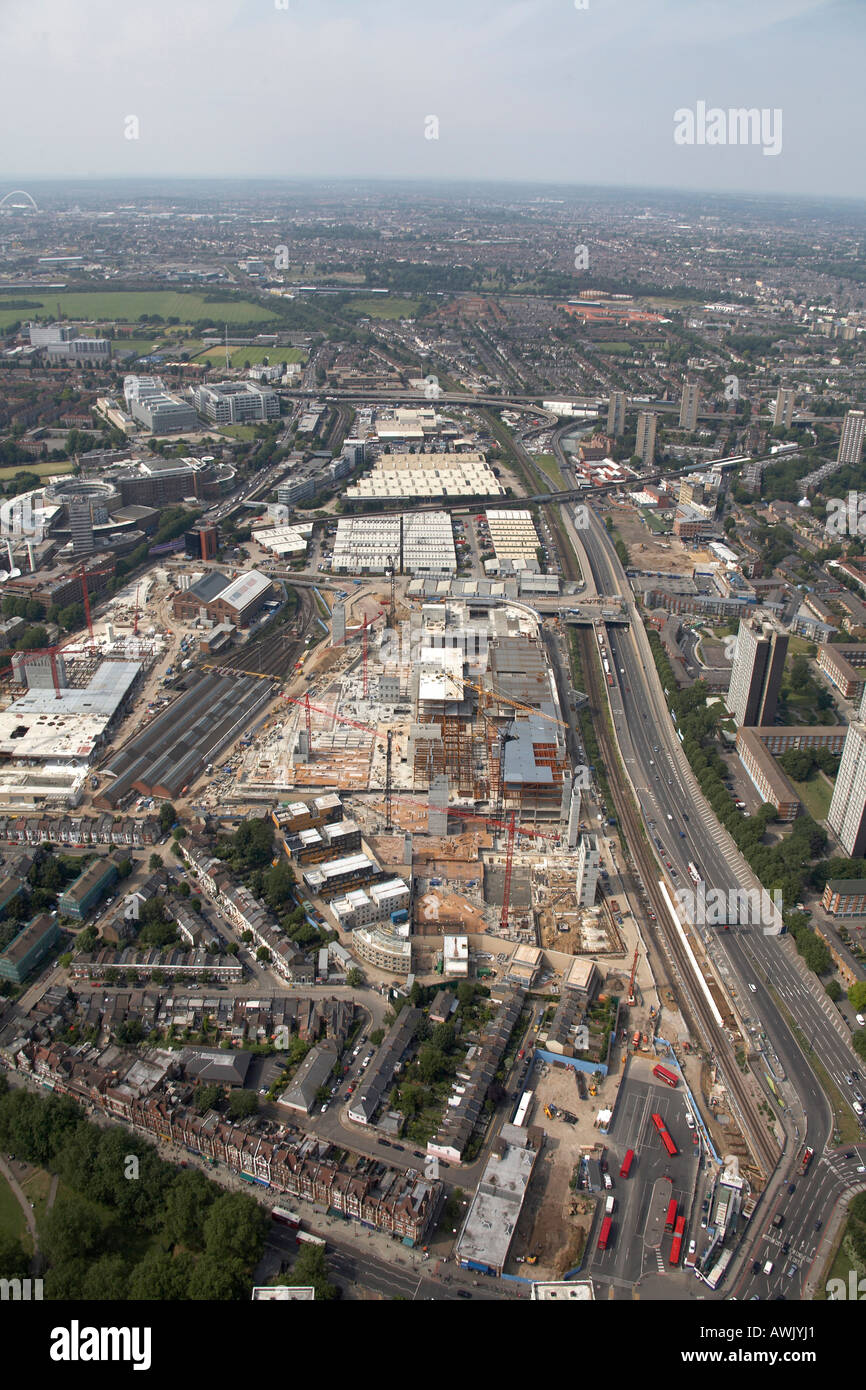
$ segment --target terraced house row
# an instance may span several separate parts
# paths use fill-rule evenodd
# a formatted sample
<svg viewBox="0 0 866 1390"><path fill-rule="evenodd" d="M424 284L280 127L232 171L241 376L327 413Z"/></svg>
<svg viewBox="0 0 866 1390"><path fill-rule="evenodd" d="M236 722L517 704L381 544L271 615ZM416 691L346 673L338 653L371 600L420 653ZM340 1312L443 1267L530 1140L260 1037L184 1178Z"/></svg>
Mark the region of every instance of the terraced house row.
<svg viewBox="0 0 866 1390"><path fill-rule="evenodd" d="M74 1048L61 1044L46 1046L27 1042L15 1052L14 1064L20 1072L32 1075L58 1094L66 1094L164 1142L172 1142L275 1190L323 1206L410 1244L421 1243L437 1216L445 1194L440 1182L412 1172L398 1171L365 1156L350 1157L312 1136L295 1135L274 1124L257 1120L241 1124L228 1123L212 1110L202 1116L176 1099L177 1087L167 1078L177 1063L168 1054L156 1054L152 1062L113 1048L112 1069L83 1061Z"/></svg>
<svg viewBox="0 0 866 1390"><path fill-rule="evenodd" d="M43 844L49 843L76 846L95 844L123 846L139 848L155 844L163 838L158 822L152 818L137 820L130 818L117 818L107 813L97 817L0 817L0 841L12 843Z"/></svg>

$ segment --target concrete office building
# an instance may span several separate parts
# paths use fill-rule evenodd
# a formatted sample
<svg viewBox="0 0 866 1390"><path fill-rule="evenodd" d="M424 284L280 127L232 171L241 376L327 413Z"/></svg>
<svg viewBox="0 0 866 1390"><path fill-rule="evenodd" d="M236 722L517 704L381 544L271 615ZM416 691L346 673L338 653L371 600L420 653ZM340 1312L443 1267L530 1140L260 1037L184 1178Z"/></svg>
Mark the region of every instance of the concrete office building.
<svg viewBox="0 0 866 1390"><path fill-rule="evenodd" d="M128 412L134 420L150 429L155 434L183 431L195 429L199 423L195 411L190 403L168 393L161 378L132 375L124 377L124 396Z"/></svg>
<svg viewBox="0 0 866 1390"><path fill-rule="evenodd" d="M700 398L699 386L695 383L685 382L683 386L679 419L679 428L688 432L693 432L697 427Z"/></svg>
<svg viewBox="0 0 866 1390"><path fill-rule="evenodd" d="M626 393L622 391L614 391L610 393L607 421L607 434L616 437L621 436L625 430Z"/></svg>
<svg viewBox="0 0 866 1390"><path fill-rule="evenodd" d="M756 620L740 620L736 650L726 702L738 726L769 726L774 723L788 643L788 636Z"/></svg>
<svg viewBox="0 0 866 1390"><path fill-rule="evenodd" d="M197 388L194 397L195 407L199 414L216 424L237 424L262 421L278 418L280 413L279 397L273 389L251 381L239 382L226 382Z"/></svg>
<svg viewBox="0 0 866 1390"><path fill-rule="evenodd" d="M105 361L111 358L111 343L109 339L81 336L77 327L69 324L38 325L29 323L29 334L31 346L44 349L49 360L96 361Z"/></svg>
<svg viewBox="0 0 866 1390"><path fill-rule="evenodd" d="M73 554L88 554L93 552L95 548L92 511L90 503L85 500L67 502L67 515L72 544Z"/></svg>
<svg viewBox="0 0 866 1390"><path fill-rule="evenodd" d="M842 429L837 457L837 462L844 465L857 465L861 462L866 421L866 414L861 410L850 410L846 414Z"/></svg>
<svg viewBox="0 0 866 1390"><path fill-rule="evenodd" d="M655 456L656 435L658 418L655 412L643 411L638 415L636 444L635 451L644 466L650 466L654 462Z"/></svg>
<svg viewBox="0 0 866 1390"><path fill-rule="evenodd" d="M194 409L188 403L166 393L156 396L150 396L145 400L133 402L131 411L133 418L152 432L159 435L175 432L183 432L196 429L199 423Z"/></svg>
<svg viewBox="0 0 866 1390"><path fill-rule="evenodd" d="M310 500L315 496L318 484L315 477L300 477L279 485L276 490L277 500L279 504L292 507L298 503Z"/></svg>
<svg viewBox="0 0 866 1390"><path fill-rule="evenodd" d="M866 724L856 721L848 730L827 818L827 824L837 836L846 855L853 858L861 858L866 850Z"/></svg>
<svg viewBox="0 0 866 1390"><path fill-rule="evenodd" d="M777 393L773 423L776 428L780 427L787 429L791 427L796 394L793 389L780 387Z"/></svg>
<svg viewBox="0 0 866 1390"><path fill-rule="evenodd" d="M578 848L578 856L576 880L576 897L580 907L592 907L595 900L596 890L600 869L600 851L597 837L593 834L585 834L580 837Z"/></svg>

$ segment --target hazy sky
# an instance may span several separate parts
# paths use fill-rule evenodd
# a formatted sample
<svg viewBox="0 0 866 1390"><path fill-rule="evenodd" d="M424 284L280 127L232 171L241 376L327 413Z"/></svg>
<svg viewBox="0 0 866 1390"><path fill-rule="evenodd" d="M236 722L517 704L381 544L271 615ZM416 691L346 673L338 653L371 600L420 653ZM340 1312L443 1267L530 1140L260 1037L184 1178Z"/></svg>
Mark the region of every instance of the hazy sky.
<svg viewBox="0 0 866 1390"><path fill-rule="evenodd" d="M216 175L483 178L674 186L687 188L865 195L863 67L866 59L866 0L586 0L586 10L569 0L310 0L0 0L3 65L1 183L56 176ZM706 106L781 109L782 152L768 157L759 145L679 145L674 142L674 111ZM125 139L129 116L139 119L139 139ZM425 139L425 121L438 118L438 139Z"/></svg>

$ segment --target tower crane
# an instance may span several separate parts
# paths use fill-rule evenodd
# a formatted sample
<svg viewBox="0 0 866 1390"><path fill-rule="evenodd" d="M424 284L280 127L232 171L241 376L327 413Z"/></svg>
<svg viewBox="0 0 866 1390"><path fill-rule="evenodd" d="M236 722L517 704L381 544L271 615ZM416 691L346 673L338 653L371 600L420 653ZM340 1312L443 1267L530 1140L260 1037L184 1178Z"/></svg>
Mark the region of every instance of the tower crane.
<svg viewBox="0 0 866 1390"><path fill-rule="evenodd" d="M634 987L639 956L639 948L636 947L633 960L629 981L627 997L627 1005L632 1008L635 1003Z"/></svg>

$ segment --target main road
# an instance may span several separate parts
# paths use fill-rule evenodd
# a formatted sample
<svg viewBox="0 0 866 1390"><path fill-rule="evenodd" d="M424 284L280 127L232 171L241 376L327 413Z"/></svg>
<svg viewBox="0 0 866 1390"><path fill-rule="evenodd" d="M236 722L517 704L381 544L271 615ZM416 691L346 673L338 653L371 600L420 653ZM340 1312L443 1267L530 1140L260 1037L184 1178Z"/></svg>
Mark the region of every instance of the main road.
<svg viewBox="0 0 866 1390"><path fill-rule="evenodd" d="M786 1237L798 1268L785 1283L791 1294L798 1288L815 1245L813 1230L819 1200L836 1201L851 1185L825 1182L822 1156L832 1137L832 1110L782 1010L791 1016L843 1095L853 1098L856 1064L848 1032L817 980L803 966L786 937L768 933L760 924L699 928L707 950L751 1037L752 1067L762 1081L772 1074L787 1103L784 1118L789 1141L783 1165L793 1182L800 1153L807 1142L817 1153L814 1171L799 1181L812 1195L790 1207ZM628 582L608 534L590 508L589 525L579 532L579 554L589 592L625 598L631 627L608 626L606 639L615 682L610 698L615 734L648 836L670 890L692 887L688 865L695 864L708 889L761 891L758 882L705 801L686 760L657 675L642 622L632 602ZM766 1279L751 1289L752 1276L746 1277L744 1296L768 1296ZM760 1234L766 1214L757 1223L752 1239L773 1240Z"/></svg>

